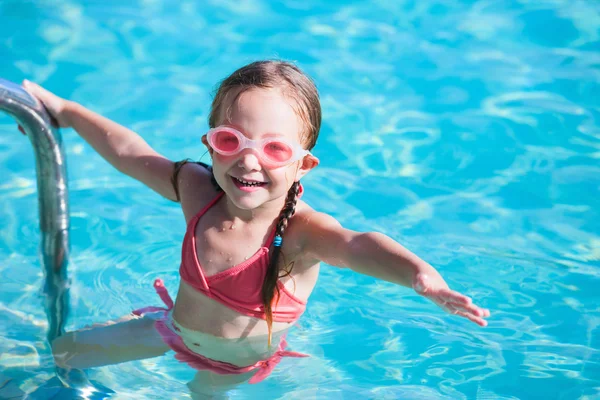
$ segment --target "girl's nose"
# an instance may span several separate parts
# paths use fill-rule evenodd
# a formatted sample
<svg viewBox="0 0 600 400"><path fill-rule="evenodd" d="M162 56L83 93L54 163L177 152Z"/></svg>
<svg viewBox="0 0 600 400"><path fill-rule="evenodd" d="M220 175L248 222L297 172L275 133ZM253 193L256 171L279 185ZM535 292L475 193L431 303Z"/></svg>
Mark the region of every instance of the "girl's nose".
<svg viewBox="0 0 600 400"><path fill-rule="evenodd" d="M253 151L249 150L245 150L240 157L238 163L238 167L243 168L247 170L259 170L261 169L260 165L260 161L258 155Z"/></svg>

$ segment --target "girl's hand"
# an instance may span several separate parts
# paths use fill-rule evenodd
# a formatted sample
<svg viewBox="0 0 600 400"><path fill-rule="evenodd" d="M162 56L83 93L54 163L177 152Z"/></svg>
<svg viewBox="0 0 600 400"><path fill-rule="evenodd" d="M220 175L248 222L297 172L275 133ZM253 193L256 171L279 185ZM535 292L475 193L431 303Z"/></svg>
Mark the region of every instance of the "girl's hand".
<svg viewBox="0 0 600 400"><path fill-rule="evenodd" d="M428 275L420 273L415 276L412 284L413 288L416 292L432 301L448 313L458 315L466 318L482 327L487 326L487 321L483 319L490 316L489 310L475 306L470 298L458 292L451 290L441 276L437 275Z"/></svg>
<svg viewBox="0 0 600 400"><path fill-rule="evenodd" d="M22 84L25 89L32 95L42 102L58 127L69 127L70 123L66 115L66 110L69 103L67 100L63 99L44 89L40 86L25 79ZM19 130L24 134L26 134L20 125Z"/></svg>

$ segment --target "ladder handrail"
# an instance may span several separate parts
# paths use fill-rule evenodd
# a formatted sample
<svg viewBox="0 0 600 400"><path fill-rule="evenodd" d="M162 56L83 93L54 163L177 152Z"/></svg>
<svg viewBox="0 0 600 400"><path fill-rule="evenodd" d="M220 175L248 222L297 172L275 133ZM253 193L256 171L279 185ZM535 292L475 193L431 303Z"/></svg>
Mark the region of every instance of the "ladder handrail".
<svg viewBox="0 0 600 400"><path fill-rule="evenodd" d="M63 334L69 308L68 297L67 266L70 246L69 237L69 225L70 227L66 161L60 131L53 126L51 117L40 102L19 85L0 78L0 110L14 117L24 129L33 146L35 155L40 225L42 266L45 273L46 310L49 326L47 337L49 341Z"/></svg>

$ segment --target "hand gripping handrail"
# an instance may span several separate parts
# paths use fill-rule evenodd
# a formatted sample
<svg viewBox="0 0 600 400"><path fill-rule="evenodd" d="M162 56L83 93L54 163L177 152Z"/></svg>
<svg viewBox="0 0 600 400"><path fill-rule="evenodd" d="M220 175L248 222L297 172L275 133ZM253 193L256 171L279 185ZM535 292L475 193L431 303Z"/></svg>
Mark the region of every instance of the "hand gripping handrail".
<svg viewBox="0 0 600 400"><path fill-rule="evenodd" d="M0 78L0 110L12 115L24 129L33 146L35 155L36 165L41 241L40 249L45 277L44 291L46 296L46 311L49 325L47 335L49 342L64 333L64 328L69 309L68 301L67 267L69 252L69 212L66 161L59 130L54 128L50 117L41 103L18 85Z"/></svg>

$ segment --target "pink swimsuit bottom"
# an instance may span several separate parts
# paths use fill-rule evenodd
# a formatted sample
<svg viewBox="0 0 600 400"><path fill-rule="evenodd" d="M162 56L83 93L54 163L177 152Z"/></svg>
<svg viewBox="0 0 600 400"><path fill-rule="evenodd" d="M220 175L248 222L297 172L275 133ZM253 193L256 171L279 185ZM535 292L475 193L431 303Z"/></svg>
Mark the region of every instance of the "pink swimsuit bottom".
<svg viewBox="0 0 600 400"><path fill-rule="evenodd" d="M133 311L134 315L142 316L143 314L152 312L163 311L163 315L155 323L155 327L165 343L176 353L175 358L181 362L185 362L191 367L198 370L208 370L218 374L242 374L257 370L249 381L250 384L258 383L266 378L280 361L282 357L307 357L308 355L296 352L283 350L288 346L284 336L281 340L277 351L268 359L259 361L252 365L242 367L229 363L208 358L189 349L178 334L168 326L169 311L173 308L174 304L161 279L156 279L154 283L154 288L167 308L150 306Z"/></svg>

